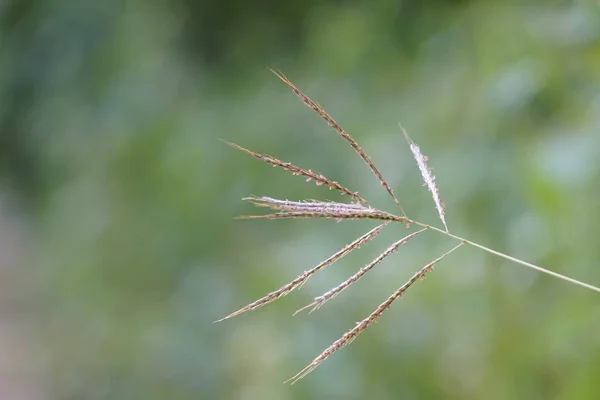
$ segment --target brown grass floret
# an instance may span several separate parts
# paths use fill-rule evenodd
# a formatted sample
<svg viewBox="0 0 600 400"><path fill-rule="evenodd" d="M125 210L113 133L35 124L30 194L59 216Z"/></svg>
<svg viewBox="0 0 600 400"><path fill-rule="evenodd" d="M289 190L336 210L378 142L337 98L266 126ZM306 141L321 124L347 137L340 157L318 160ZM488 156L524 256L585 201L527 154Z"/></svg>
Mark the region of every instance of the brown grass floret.
<svg viewBox="0 0 600 400"><path fill-rule="evenodd" d="M362 158L369 168L377 178L396 204L399 206L404 216L406 214L403 209L389 184L384 178L382 174L365 151L352 136L345 131L321 106L303 93L289 80L280 72L271 69L270 71L276 75L281 80L292 89L293 93L308 107L312 110L331 127L336 131L336 133L346 140L358 155Z"/></svg>
<svg viewBox="0 0 600 400"><path fill-rule="evenodd" d="M368 204L366 200L359 196L357 192L353 192L343 186L337 182L328 178L323 175L314 172L309 169L304 169L288 162L281 161L274 157L265 154L254 152L234 143L222 140L225 143L252 156L257 159L271 165L280 167L290 172L294 175L299 175L305 177L307 182L312 181L318 186L324 185L331 189L338 190L342 195L347 195L356 201L368 206Z"/></svg>
<svg viewBox="0 0 600 400"><path fill-rule="evenodd" d="M232 313L216 322L222 321L250 310L254 310L270 303L286 295L295 289L299 289L310 277L342 258L365 243L371 240L378 235L383 227L389 223L388 221L377 226L340 250L313 268L305 272L289 283L261 298Z"/></svg>
<svg viewBox="0 0 600 400"><path fill-rule="evenodd" d="M308 365L298 373L285 382L295 383L314 370L324 361L335 352L355 340L357 336L367 329L371 325L378 321L384 311L390 307L394 301L403 295L405 291L417 281L424 278L427 273L433 270L433 267L446 256L464 244L460 243L453 248L440 256L420 269L403 285L394 292L387 300L382 303L367 317L356 324L356 326L347 332L319 355Z"/></svg>
<svg viewBox="0 0 600 400"><path fill-rule="evenodd" d="M258 206L281 210L281 212L263 215L246 215L238 217L240 219L279 219L294 218L298 219L305 218L325 218L334 219L340 221L344 219L368 219L401 222L408 224L408 220L403 217L397 216L381 210L359 204L352 204L333 202L301 201L301 202L275 199L268 197L257 197L253 196L242 199L248 201Z"/></svg>
<svg viewBox="0 0 600 400"><path fill-rule="evenodd" d="M312 303L296 311L295 314L307 308L311 308L310 312L312 312L319 308L326 302L332 299L361 278L374 267L391 254L399 249L399 247L405 244L414 237L428 229L423 227L421 230L412 233L397 241L390 246L372 261L364 267L362 267L359 271L337 286L320 296L316 297Z"/></svg>

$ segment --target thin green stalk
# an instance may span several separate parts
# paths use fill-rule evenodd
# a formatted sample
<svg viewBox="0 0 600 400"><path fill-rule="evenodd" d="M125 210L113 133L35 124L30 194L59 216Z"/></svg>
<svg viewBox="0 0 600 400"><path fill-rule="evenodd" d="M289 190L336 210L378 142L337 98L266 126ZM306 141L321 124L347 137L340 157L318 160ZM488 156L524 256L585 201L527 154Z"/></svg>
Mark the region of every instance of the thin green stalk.
<svg viewBox="0 0 600 400"><path fill-rule="evenodd" d="M411 223L434 230L447 236L461 241L464 243L480 249L497 256L530 268L542 273L558 278L563 280L600 293L600 288L549 270L497 251L458 236L444 230L431 225L408 219L407 220Z"/></svg>

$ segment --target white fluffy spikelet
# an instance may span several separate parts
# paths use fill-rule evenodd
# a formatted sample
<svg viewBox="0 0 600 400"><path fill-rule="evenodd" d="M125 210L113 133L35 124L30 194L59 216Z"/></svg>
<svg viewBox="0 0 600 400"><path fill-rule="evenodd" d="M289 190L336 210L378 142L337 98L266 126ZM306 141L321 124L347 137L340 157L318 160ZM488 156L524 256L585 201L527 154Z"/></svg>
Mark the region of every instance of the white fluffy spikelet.
<svg viewBox="0 0 600 400"><path fill-rule="evenodd" d="M431 173L432 169L427 166L426 161L429 159L421 153L420 149L408 135L406 131L400 123L399 125L409 145L420 171L425 184L428 188L432 195L439 217L447 232L448 228L444 216L445 212L444 208L444 204L441 199L439 194L439 190L435 182L435 176Z"/></svg>

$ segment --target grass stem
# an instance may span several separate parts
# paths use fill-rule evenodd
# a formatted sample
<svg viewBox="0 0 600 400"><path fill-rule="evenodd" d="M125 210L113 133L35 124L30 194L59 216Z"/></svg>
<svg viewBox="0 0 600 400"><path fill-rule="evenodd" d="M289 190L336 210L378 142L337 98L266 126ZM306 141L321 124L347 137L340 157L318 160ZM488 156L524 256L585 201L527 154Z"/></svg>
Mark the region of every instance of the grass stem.
<svg viewBox="0 0 600 400"><path fill-rule="evenodd" d="M480 249L494 255L516 263L540 272L560 279L580 286L593 291L600 292L600 288L580 281L552 271L511 256L492 249L472 241L463 238L453 234L443 229L416 221L412 220L408 222L437 231L447 236L461 241L464 243Z"/></svg>

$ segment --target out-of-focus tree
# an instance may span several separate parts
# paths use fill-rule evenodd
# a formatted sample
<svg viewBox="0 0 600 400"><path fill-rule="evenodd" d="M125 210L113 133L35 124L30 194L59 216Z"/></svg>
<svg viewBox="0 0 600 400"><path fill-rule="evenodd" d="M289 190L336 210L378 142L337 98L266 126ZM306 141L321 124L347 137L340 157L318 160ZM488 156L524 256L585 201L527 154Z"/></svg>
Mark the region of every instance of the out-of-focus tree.
<svg viewBox="0 0 600 400"><path fill-rule="evenodd" d="M378 184L346 145L265 69L280 69L332 114L372 154L410 214L434 222L435 216L426 192L415 190L420 179L396 123L400 120L431 158L453 231L542 266L598 285L600 172L600 13L598 5L584 2L400 1L130 1L20 0L0 4L0 271L2 307L0 349L13 348L0 369L0 391L22 398L430 398L594 398L600 391L597 295L463 248L402 299L382 321L296 386L280 384L371 310L446 243L427 236L415 241L317 313L290 318L293 311L342 280L404 232L392 230L283 300L259 311L214 326L211 322L297 276L366 231L367 223L232 221L232 217L249 212L240 197L266 193L283 198L331 198L336 195L287 176L221 144L219 137L323 173L357 191L382 208L393 208Z"/></svg>

